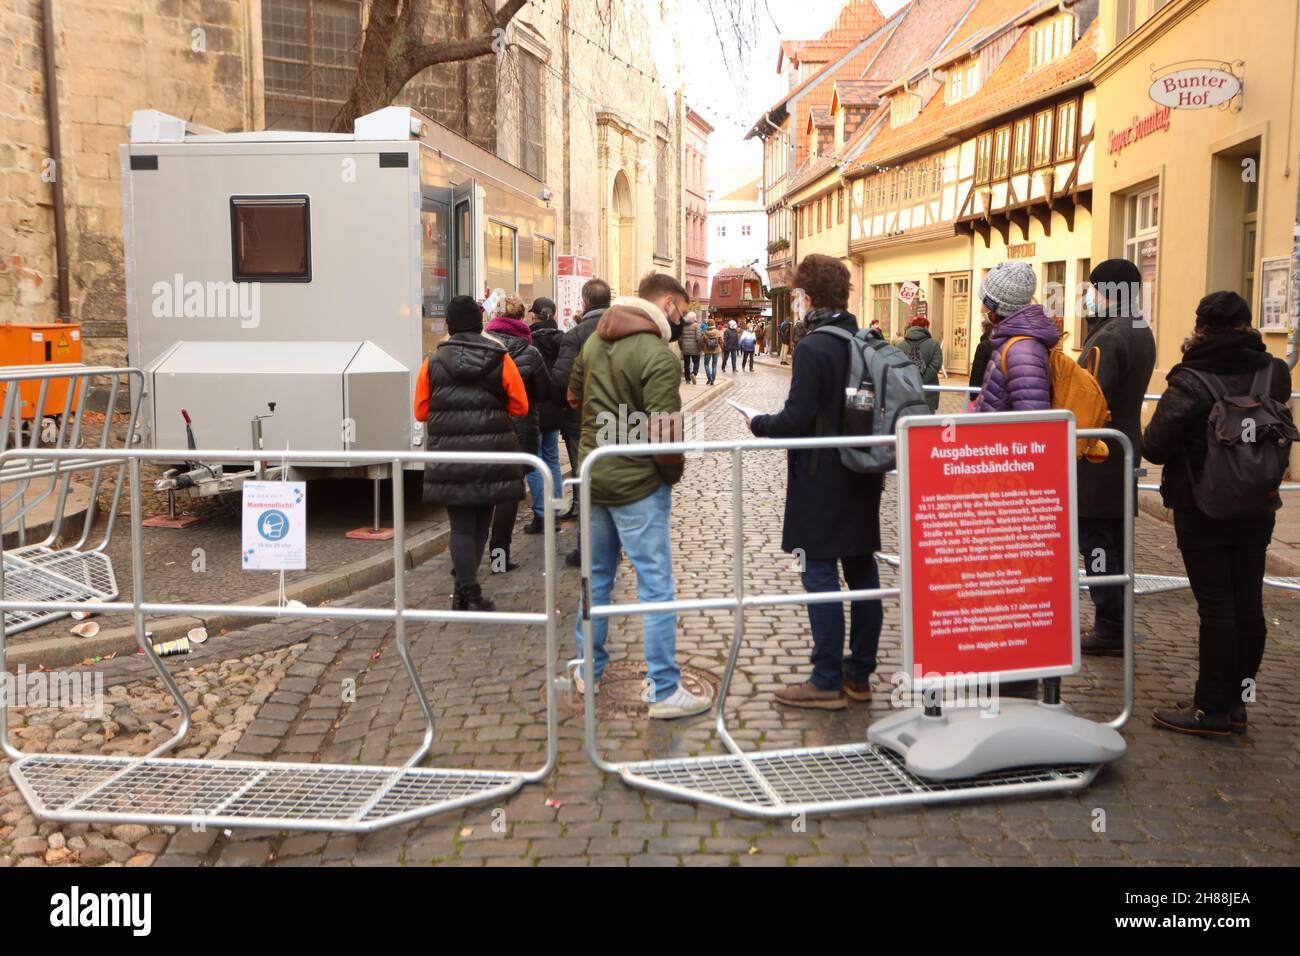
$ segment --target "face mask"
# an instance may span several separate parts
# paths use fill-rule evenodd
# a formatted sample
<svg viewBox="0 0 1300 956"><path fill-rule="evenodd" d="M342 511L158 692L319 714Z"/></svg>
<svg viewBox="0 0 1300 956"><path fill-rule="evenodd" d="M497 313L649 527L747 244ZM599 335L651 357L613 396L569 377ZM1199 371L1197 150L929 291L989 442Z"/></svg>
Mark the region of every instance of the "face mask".
<svg viewBox="0 0 1300 956"><path fill-rule="evenodd" d="M1086 313L1091 316L1097 316L1097 307L1094 287L1089 285L1085 291L1084 304Z"/></svg>

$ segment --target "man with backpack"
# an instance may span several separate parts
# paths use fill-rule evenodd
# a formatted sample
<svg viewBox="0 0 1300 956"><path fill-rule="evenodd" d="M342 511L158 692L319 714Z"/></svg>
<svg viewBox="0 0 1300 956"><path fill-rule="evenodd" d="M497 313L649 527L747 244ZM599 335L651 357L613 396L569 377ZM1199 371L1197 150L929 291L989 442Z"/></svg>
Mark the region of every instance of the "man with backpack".
<svg viewBox="0 0 1300 956"><path fill-rule="evenodd" d="M930 322L926 316L918 315L910 320L909 327L901 340L896 344L912 361L920 374L923 385L937 385L943 364L942 345L931 336L929 329ZM937 412L941 393L936 391L926 392L926 400L932 413Z"/></svg>
<svg viewBox="0 0 1300 956"><path fill-rule="evenodd" d="M1143 438L1146 458L1163 466L1160 491L1165 506L1173 511L1176 536L1199 613L1199 672L1192 700L1152 713L1156 726L1179 733L1216 736L1247 733L1246 708L1263 655L1267 631L1262 594L1266 556L1281 499L1277 491L1288 464L1292 444L1300 438L1288 407L1291 373L1285 361L1270 355L1258 330L1253 328L1249 304L1235 292L1221 291L1205 296L1198 305L1193 333L1184 344L1182 361L1167 373L1167 385Z"/></svg>
<svg viewBox="0 0 1300 956"><path fill-rule="evenodd" d="M874 554L880 547L879 509L884 474L893 461L871 474L847 468L839 448L789 450L782 548L803 558L802 583L808 592L840 591L840 566L850 589L875 589L880 584ZM788 398L780 413L752 417L749 428L758 437L787 438L846 433L846 387L856 347L857 319L846 310L851 281L847 268L835 257L811 253L798 264L794 283L811 298L810 331L795 356ZM848 658L844 654L844 616L842 603L809 604L807 610L813 641L811 678L776 692L776 701L786 706L830 710L846 708L848 701L869 702L883 615L880 601L851 602ZM883 343L868 347L864 338L861 348L888 349L897 356L895 369L912 377L913 410L924 411L918 379L908 360ZM876 386L873 398L889 391Z"/></svg>
<svg viewBox="0 0 1300 956"><path fill-rule="evenodd" d="M709 319L701 336L704 364L707 385L712 386L715 382L718 369L718 360L723 348L722 344L723 340L722 334L716 327L714 321Z"/></svg>
<svg viewBox="0 0 1300 956"><path fill-rule="evenodd" d="M1140 312L1141 273L1135 264L1125 259L1110 259L1099 264L1089 276L1092 314L1078 364L1097 378L1111 415L1110 426L1124 433L1133 444L1134 465L1141 461L1143 451L1141 421L1143 400L1156 362L1156 343L1149 324ZM1126 531L1123 525L1125 483L1135 484L1136 475L1124 473L1123 455L1116 449L1102 462L1080 459L1077 467L1078 545L1087 575L1123 574ZM1089 594L1095 609L1092 631L1081 641L1083 654L1122 655L1124 617L1123 586L1089 588Z"/></svg>

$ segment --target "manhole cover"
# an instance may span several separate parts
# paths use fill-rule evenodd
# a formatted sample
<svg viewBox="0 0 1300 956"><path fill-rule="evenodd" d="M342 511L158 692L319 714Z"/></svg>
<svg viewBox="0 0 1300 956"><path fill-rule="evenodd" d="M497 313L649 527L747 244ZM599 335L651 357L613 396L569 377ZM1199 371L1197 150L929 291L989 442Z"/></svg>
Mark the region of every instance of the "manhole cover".
<svg viewBox="0 0 1300 956"><path fill-rule="evenodd" d="M596 717L603 719L648 719L648 704L642 697L648 670L644 661L619 661L608 664L599 686L599 692L596 698ZM692 694L714 700L721 682L719 677L711 672L691 666L681 666L681 683ZM580 713L583 708L583 698L574 688L572 704L568 694L559 694L560 713Z"/></svg>

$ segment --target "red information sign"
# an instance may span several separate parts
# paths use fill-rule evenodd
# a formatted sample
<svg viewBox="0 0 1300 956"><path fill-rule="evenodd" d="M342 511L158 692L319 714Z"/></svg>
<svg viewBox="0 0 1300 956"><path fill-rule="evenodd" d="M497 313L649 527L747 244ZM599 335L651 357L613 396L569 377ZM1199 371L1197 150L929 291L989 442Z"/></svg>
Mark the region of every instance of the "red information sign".
<svg viewBox="0 0 1300 956"><path fill-rule="evenodd" d="M903 419L899 428L901 572L904 667L925 686L937 683L941 675L999 674L1008 679L1057 676L1078 671L1077 600L1074 507L1074 422L1068 413L1054 411Z"/></svg>

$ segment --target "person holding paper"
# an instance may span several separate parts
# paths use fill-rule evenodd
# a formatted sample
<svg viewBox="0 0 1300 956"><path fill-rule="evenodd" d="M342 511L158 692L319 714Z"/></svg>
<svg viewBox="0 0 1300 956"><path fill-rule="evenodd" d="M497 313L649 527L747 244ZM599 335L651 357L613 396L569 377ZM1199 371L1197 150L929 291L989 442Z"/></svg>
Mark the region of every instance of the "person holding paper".
<svg viewBox="0 0 1300 956"><path fill-rule="evenodd" d="M874 589L880 586L874 555L880 548L879 510L884 476L853 472L843 466L837 448L788 451L782 549L802 559L802 583L808 592L840 591L840 567L850 589ZM848 269L835 257L811 253L799 263L793 282L812 302L804 324L810 330L794 353L790 389L784 407L777 414L751 416L750 429L757 437L792 438L839 433L844 406L844 383L848 373L849 345L831 334L815 334L818 326L836 326L854 334L858 328L857 318L846 310L851 283ZM870 677L875 670L883 613L880 601L851 602L848 657L844 654L845 632L843 603L809 604L807 609L812 635L812 674L807 681L783 688L775 694L777 702L787 706L828 710L845 708L849 700L863 702L871 700Z"/></svg>

